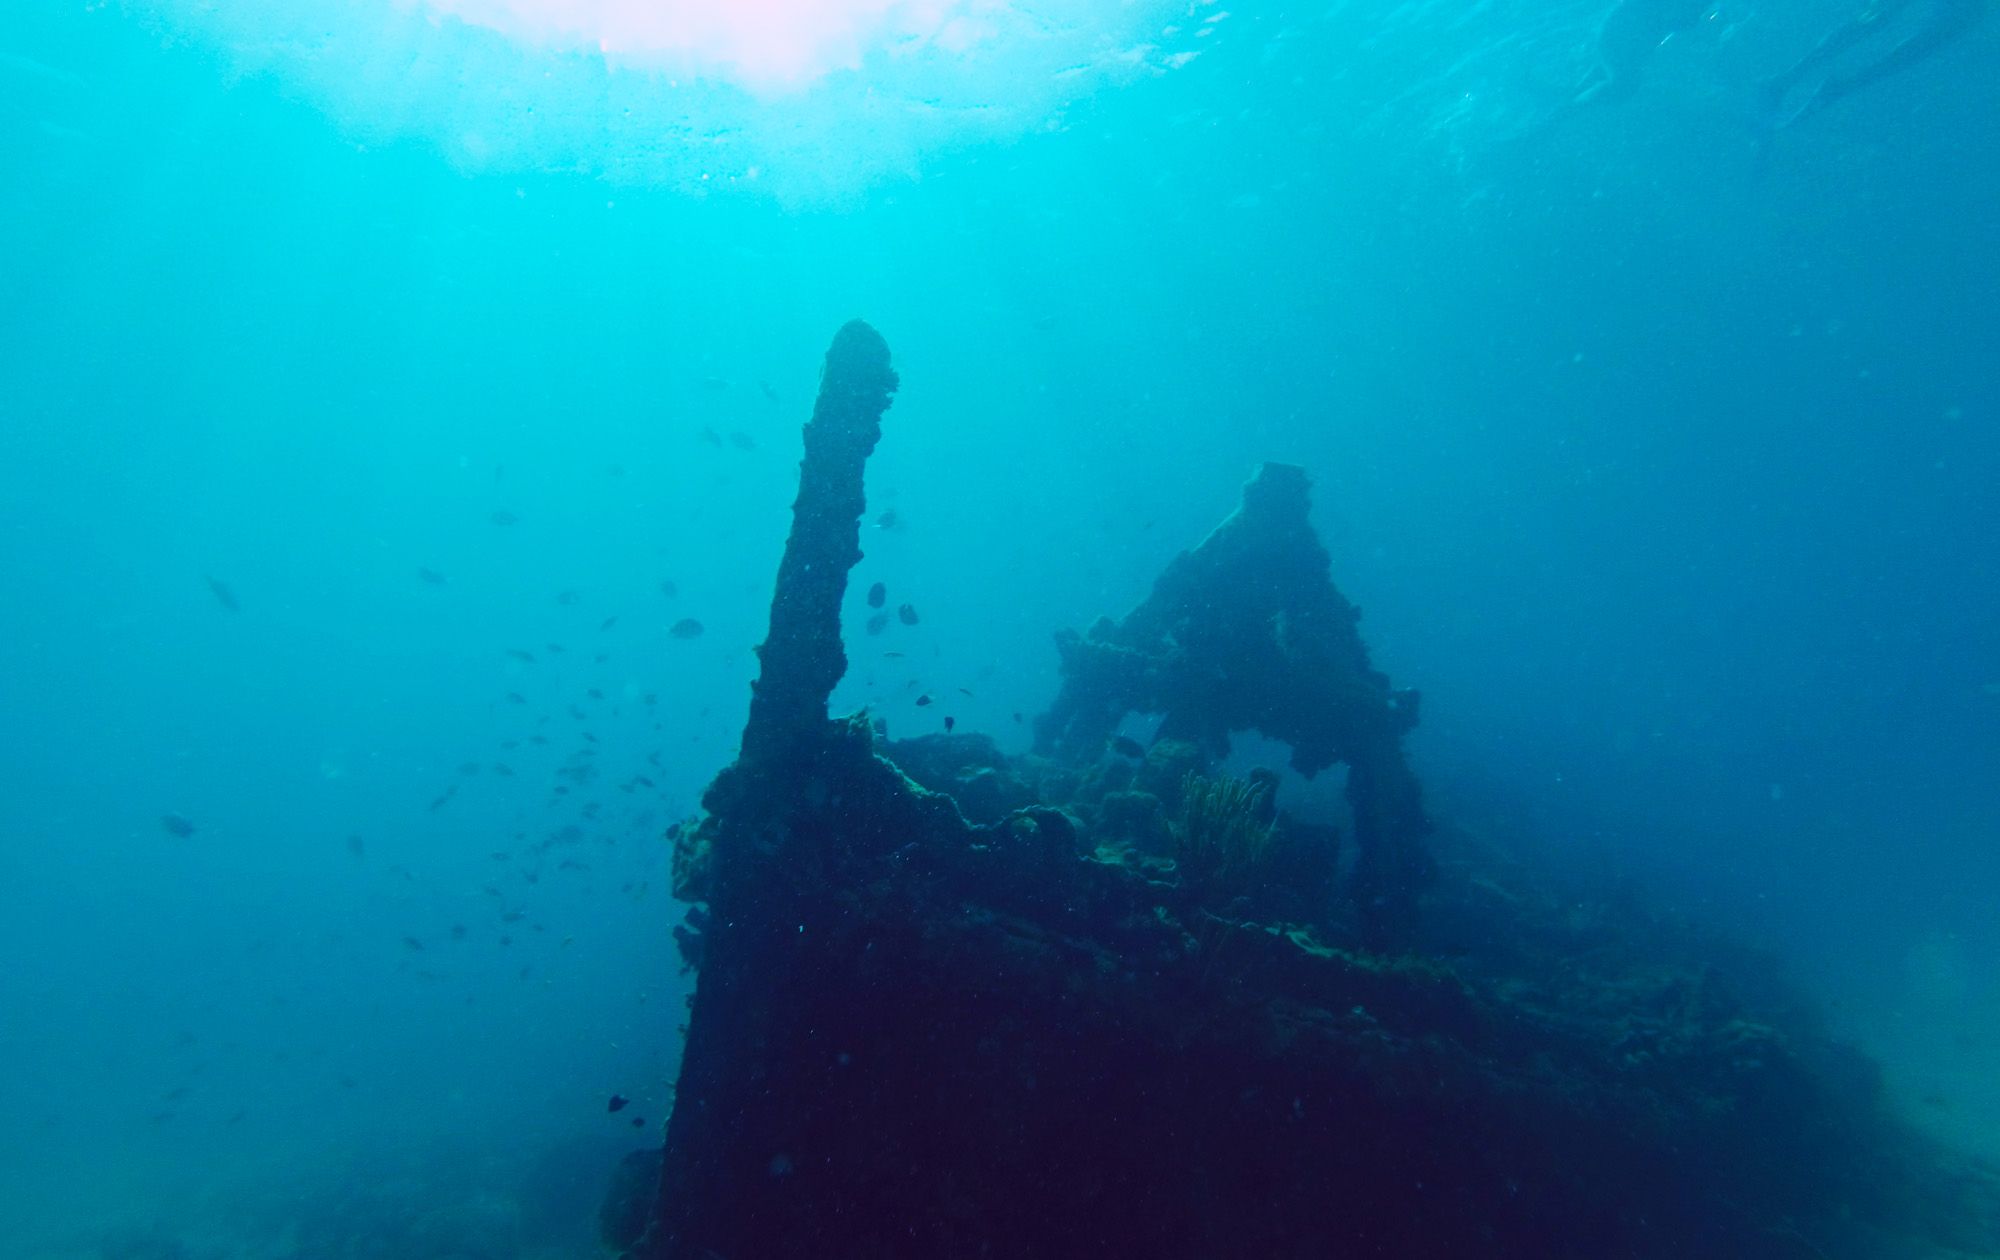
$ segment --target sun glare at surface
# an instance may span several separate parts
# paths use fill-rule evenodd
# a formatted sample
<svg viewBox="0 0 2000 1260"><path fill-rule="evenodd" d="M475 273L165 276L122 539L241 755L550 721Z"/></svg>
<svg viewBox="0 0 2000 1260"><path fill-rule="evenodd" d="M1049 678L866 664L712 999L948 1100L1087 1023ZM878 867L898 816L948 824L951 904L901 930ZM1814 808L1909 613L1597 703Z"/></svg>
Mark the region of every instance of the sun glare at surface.
<svg viewBox="0 0 2000 1260"><path fill-rule="evenodd" d="M1064 110L1103 88L1167 74L1191 63L1198 47L1182 30L1212 33L1214 18L1189 20L1186 0L1041 0L1032 7L998 0L241 0L130 0L175 33L218 45L240 74L270 77L314 103L359 144L419 138L466 171L583 171L618 183L668 186L705 193L736 187L794 202L846 198L884 178L912 178L937 151L1062 127ZM1196 0L1192 11L1215 13L1211 0Z"/></svg>
<svg viewBox="0 0 2000 1260"><path fill-rule="evenodd" d="M1034 22L1029 16L995 0L729 0L724 4L695 0L425 0L435 10L542 46L595 48L610 61L730 79L759 92L805 88L830 71L858 68L869 49L914 52L928 47L960 55L1016 26Z"/></svg>

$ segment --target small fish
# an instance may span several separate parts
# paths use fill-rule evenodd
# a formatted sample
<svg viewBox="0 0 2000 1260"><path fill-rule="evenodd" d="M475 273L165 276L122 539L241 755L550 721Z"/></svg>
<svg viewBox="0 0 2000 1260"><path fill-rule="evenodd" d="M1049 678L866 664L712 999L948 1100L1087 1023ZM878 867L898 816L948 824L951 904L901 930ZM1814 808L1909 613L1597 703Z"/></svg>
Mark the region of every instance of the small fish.
<svg viewBox="0 0 2000 1260"><path fill-rule="evenodd" d="M683 618L672 625L668 632L673 639L690 640L700 637L704 632L704 626L699 620L692 618Z"/></svg>
<svg viewBox="0 0 2000 1260"><path fill-rule="evenodd" d="M508 527L518 524L520 519L514 512L504 509L493 511L489 518L495 526Z"/></svg>
<svg viewBox="0 0 2000 1260"><path fill-rule="evenodd" d="M1014 723L1019 724L1024 721L1024 715L1019 712L1014 712L1012 715L1012 719Z"/></svg>
<svg viewBox="0 0 2000 1260"><path fill-rule="evenodd" d="M1120 756L1142 761L1145 757L1145 749L1136 741L1124 735L1113 735L1108 742L1111 749Z"/></svg>
<svg viewBox="0 0 2000 1260"><path fill-rule="evenodd" d="M507 656L513 659L530 664L536 663L538 658L531 652L523 649L511 648L505 650Z"/></svg>
<svg viewBox="0 0 2000 1260"><path fill-rule="evenodd" d="M355 834L350 834L346 841L347 849L354 858L361 859L365 857L365 842L362 836Z"/></svg>
<svg viewBox="0 0 2000 1260"><path fill-rule="evenodd" d="M632 1128L643 1128L646 1122L644 1117L636 1116L630 1121Z"/></svg>
<svg viewBox="0 0 2000 1260"><path fill-rule="evenodd" d="M870 635L880 635L888 623L888 613L877 613L869 617L866 626L866 632Z"/></svg>
<svg viewBox="0 0 2000 1260"><path fill-rule="evenodd" d="M462 776L474 776L481 772L482 766L477 762L469 761L459 764L458 773Z"/></svg>
<svg viewBox="0 0 2000 1260"><path fill-rule="evenodd" d="M867 605L874 609L880 609L885 605L887 591L885 583L877 581L869 589L866 596Z"/></svg>
<svg viewBox="0 0 2000 1260"><path fill-rule="evenodd" d="M759 379L758 384L761 392L768 401L775 403L780 401L780 395L767 380Z"/></svg>
<svg viewBox="0 0 2000 1260"><path fill-rule="evenodd" d="M728 437L729 444L740 450L749 451L757 449L759 444L753 436L740 430L729 432Z"/></svg>
<svg viewBox="0 0 2000 1260"><path fill-rule="evenodd" d="M900 518L897 512L893 507L879 514L874 522L875 527L887 531L891 531L899 529L901 525Z"/></svg>
<svg viewBox="0 0 2000 1260"><path fill-rule="evenodd" d="M897 616L900 622L907 626L913 626L919 623L920 617L913 605L906 603L899 606Z"/></svg>
<svg viewBox="0 0 2000 1260"><path fill-rule="evenodd" d="M671 599L678 597L677 584L670 580L663 579L658 582L658 589L663 597Z"/></svg>
<svg viewBox="0 0 2000 1260"><path fill-rule="evenodd" d="M457 791L457 786L453 785L431 801L427 808L433 812L439 810L453 798Z"/></svg>
<svg viewBox="0 0 2000 1260"><path fill-rule="evenodd" d="M599 632L606 632L612 629L619 621L619 616L614 614L600 623Z"/></svg>
<svg viewBox="0 0 2000 1260"><path fill-rule="evenodd" d="M974 694L968 689L963 687L955 688L959 693L968 697L973 697Z"/></svg>
<svg viewBox="0 0 2000 1260"><path fill-rule="evenodd" d="M422 941L415 937L406 935L402 938L402 942L406 949L412 952L424 951L425 947Z"/></svg>
<svg viewBox="0 0 2000 1260"><path fill-rule="evenodd" d="M705 443L719 447L723 444L720 436L712 427L704 426L699 435L700 440Z"/></svg>
<svg viewBox="0 0 2000 1260"><path fill-rule="evenodd" d="M553 642L545 643L545 650L552 654L561 654L567 650L562 644Z"/></svg>
<svg viewBox="0 0 2000 1260"><path fill-rule="evenodd" d="M932 697L927 693L919 695L914 702L917 707L926 707L932 703Z"/></svg>
<svg viewBox="0 0 2000 1260"><path fill-rule="evenodd" d="M731 383L727 378L712 375L703 377L700 383L704 389L714 392L721 392L730 388Z"/></svg>
<svg viewBox="0 0 2000 1260"><path fill-rule="evenodd" d="M948 733L952 731L955 725L955 718L947 714L943 719L944 730Z"/></svg>
<svg viewBox="0 0 2000 1260"><path fill-rule="evenodd" d="M222 607L231 613L240 612L240 605L234 593L230 587L213 576L205 575L204 579L213 596Z"/></svg>
<svg viewBox="0 0 2000 1260"><path fill-rule="evenodd" d="M614 1093L609 1099L606 1112L615 1113L627 1107L631 1100L619 1094Z"/></svg>
<svg viewBox="0 0 2000 1260"><path fill-rule="evenodd" d="M883 651L882 656L886 659L904 658L906 654L904 652L895 650Z"/></svg>
<svg viewBox="0 0 2000 1260"><path fill-rule="evenodd" d="M521 693L509 691L506 695L506 700L511 703L524 706L527 702L525 697Z"/></svg>
<svg viewBox="0 0 2000 1260"><path fill-rule="evenodd" d="M579 603L580 597L575 590L565 589L557 593L555 599L558 604L567 606Z"/></svg>
<svg viewBox="0 0 2000 1260"><path fill-rule="evenodd" d="M455 940L464 940L468 933L467 927L463 924L453 924L450 930L451 937Z"/></svg>
<svg viewBox="0 0 2000 1260"><path fill-rule="evenodd" d="M434 569L426 567L418 567L417 576L424 582L431 585L440 586L447 584L447 579L442 573Z"/></svg>
<svg viewBox="0 0 2000 1260"><path fill-rule="evenodd" d="M170 812L162 816L161 823L164 830L179 838L190 838L196 832L196 825L188 818L178 813Z"/></svg>
<svg viewBox="0 0 2000 1260"><path fill-rule="evenodd" d="M596 700L603 700L605 697L601 689L593 687L588 689L587 694L589 698Z"/></svg>

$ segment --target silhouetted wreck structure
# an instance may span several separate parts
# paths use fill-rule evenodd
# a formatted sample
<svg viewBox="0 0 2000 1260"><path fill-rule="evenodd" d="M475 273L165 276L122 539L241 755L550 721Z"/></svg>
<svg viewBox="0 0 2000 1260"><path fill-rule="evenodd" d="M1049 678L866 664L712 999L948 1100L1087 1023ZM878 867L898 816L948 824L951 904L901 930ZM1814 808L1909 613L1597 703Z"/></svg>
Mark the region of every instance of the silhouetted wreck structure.
<svg viewBox="0 0 2000 1260"><path fill-rule="evenodd" d="M1292 768L1310 777L1340 761L1349 767L1347 789L1358 850L1353 889L1371 940L1384 941L1408 929L1431 866L1422 842L1431 827L1422 810L1420 789L1404 758L1400 739L1417 723L1417 692L1395 689L1371 665L1357 628L1360 612L1333 587L1329 557L1310 526L1305 471L1268 463L1244 489L1242 506L1198 547L1177 557L1157 581L1150 597L1119 622L1101 618L1083 637L1067 631L1056 638L1065 682L1052 708L1036 722L1036 752L1073 760L1095 757L1128 713L1163 714L1157 738L1192 742L1208 763L1228 756L1231 733L1255 730L1290 746Z"/></svg>
<svg viewBox="0 0 2000 1260"><path fill-rule="evenodd" d="M607 1214L634 1260L909 1257L1882 1257L1999 1243L1989 1177L1929 1149L1885 1117L1871 1075L1777 990L1745 997L1723 959L1630 907L1579 906L1443 828L1433 838L1399 742L1415 719L1414 699L1374 672L1306 519L1304 474L1269 466L1247 487L1242 511L1173 565L1130 616L1062 640L1066 682L1028 757L1008 757L978 734L887 742L864 717L830 718L827 698L845 668L838 616L848 570L858 560L863 468L897 383L885 343L857 322L828 351L741 756L706 793L703 818L675 833L675 891L697 905L681 943L700 974L652 1211L623 1199ZM1286 742L1301 773L1347 764L1356 846L1344 898L1337 831L1276 809L1271 774L1221 774L1231 732L1256 729ZM1150 748L1115 736L1129 712L1163 715Z"/></svg>

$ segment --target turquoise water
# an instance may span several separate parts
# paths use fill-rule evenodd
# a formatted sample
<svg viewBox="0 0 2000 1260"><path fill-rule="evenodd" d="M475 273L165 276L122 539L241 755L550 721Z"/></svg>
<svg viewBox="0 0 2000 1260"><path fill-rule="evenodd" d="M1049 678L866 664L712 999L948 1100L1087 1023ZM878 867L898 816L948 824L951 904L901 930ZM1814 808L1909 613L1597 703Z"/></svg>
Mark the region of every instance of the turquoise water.
<svg viewBox="0 0 2000 1260"><path fill-rule="evenodd" d="M684 1005L661 835L735 751L821 351L850 316L884 332L904 381L873 464L861 570L922 617L857 643L835 707L873 706L899 735L936 729L918 693L950 694L954 720L1018 749L1057 681L1050 633L1135 604L1162 565L1223 517L1260 459L1311 470L1320 527L1379 664L1426 695L1414 752L1438 812L1512 846L1604 874L1779 953L1888 1069L1893 1096L1923 1125L1978 1150L2000 1149L1995 835L2000 835L2000 439L1998 22L1975 29L1905 71L1776 127L1756 88L1853 14L1842 4L1721 8L1651 52L1619 91L1580 103L1605 5L901 6L768 47L803 9L665 48L626 32L608 54L515 16L475 26L420 5L32 4L0 23L0 505L9 589L0 935L0 1254L31 1256L453 1255L589 1255L604 1173L664 1118Z"/></svg>

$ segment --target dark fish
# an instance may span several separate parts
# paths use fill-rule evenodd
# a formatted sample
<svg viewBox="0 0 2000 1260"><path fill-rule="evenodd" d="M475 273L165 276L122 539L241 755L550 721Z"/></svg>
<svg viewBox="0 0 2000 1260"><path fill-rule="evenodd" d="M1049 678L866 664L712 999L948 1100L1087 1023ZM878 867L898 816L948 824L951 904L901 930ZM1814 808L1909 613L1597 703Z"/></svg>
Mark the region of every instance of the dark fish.
<svg viewBox="0 0 2000 1260"><path fill-rule="evenodd" d="M870 616L866 624L866 632L870 635L878 635L885 629L888 622L888 613L877 613Z"/></svg>
<svg viewBox="0 0 2000 1260"><path fill-rule="evenodd" d="M458 766L458 773L463 776L473 776L478 774L482 768L480 763L469 761Z"/></svg>
<svg viewBox="0 0 2000 1260"><path fill-rule="evenodd" d="M619 615L612 615L604 620L599 627L600 632L608 631L616 625L619 619Z"/></svg>
<svg viewBox="0 0 2000 1260"><path fill-rule="evenodd" d="M489 518L493 524L504 527L518 524L520 519L514 512L504 509L494 511Z"/></svg>
<svg viewBox="0 0 2000 1260"><path fill-rule="evenodd" d="M464 924L454 924L449 931L454 940L462 940L466 938L468 930Z"/></svg>
<svg viewBox="0 0 2000 1260"><path fill-rule="evenodd" d="M440 571L426 567L419 567L417 574L422 581L428 584L440 586L446 584L447 579Z"/></svg>
<svg viewBox="0 0 2000 1260"><path fill-rule="evenodd" d="M960 687L956 689L959 693L968 697L973 697L973 694L968 688Z"/></svg>
<svg viewBox="0 0 2000 1260"><path fill-rule="evenodd" d="M506 655L524 663L536 663L537 659L532 653L523 649L511 648L506 650Z"/></svg>
<svg viewBox="0 0 2000 1260"><path fill-rule="evenodd" d="M169 812L161 817L161 825L168 832L176 837L187 838L194 834L196 826L191 820L177 813Z"/></svg>
<svg viewBox="0 0 2000 1260"><path fill-rule="evenodd" d="M704 631L704 626L700 621L693 618L684 618L673 624L668 633L674 638L684 640L690 640L701 636Z"/></svg>
<svg viewBox="0 0 2000 1260"><path fill-rule="evenodd" d="M882 653L883 658L888 659L902 658L906 655L904 652L895 650L887 650Z"/></svg>
<svg viewBox="0 0 2000 1260"><path fill-rule="evenodd" d="M637 1128L643 1128L646 1122L644 1117L635 1116L630 1122L632 1127Z"/></svg>
<svg viewBox="0 0 2000 1260"><path fill-rule="evenodd" d="M780 396L768 381L760 379L758 383L760 389L766 399L774 403L780 402Z"/></svg>
<svg viewBox="0 0 2000 1260"><path fill-rule="evenodd" d="M406 936L402 938L402 942L407 949L413 952L422 951L426 948L421 941L413 936Z"/></svg>
<svg viewBox="0 0 2000 1260"><path fill-rule="evenodd" d="M753 436L741 431L733 431L728 434L728 440L732 446L740 450L749 451L756 450L759 444Z"/></svg>
<svg viewBox="0 0 2000 1260"><path fill-rule="evenodd" d="M492 766L493 773L500 777L510 778L515 776L515 772L512 768L505 764L496 762Z"/></svg>
<svg viewBox="0 0 2000 1260"><path fill-rule="evenodd" d="M223 608L233 613L240 611L240 604L230 587L215 577L205 575L204 579L213 596Z"/></svg>
<svg viewBox="0 0 2000 1260"><path fill-rule="evenodd" d="M1017 725L1024 721L1023 713L1017 712L1012 713L1012 719Z"/></svg>
<svg viewBox="0 0 2000 1260"><path fill-rule="evenodd" d="M919 614L913 605L906 603L899 606L897 616L900 622L907 626L913 626L919 623Z"/></svg>
<svg viewBox="0 0 2000 1260"><path fill-rule="evenodd" d="M720 392L730 388L731 383L728 379L712 375L702 378L701 384L704 389L715 392Z"/></svg>
<svg viewBox="0 0 2000 1260"><path fill-rule="evenodd" d="M677 585L673 581L664 579L659 581L658 588L662 596L671 599L677 597L678 593Z"/></svg>
<svg viewBox="0 0 2000 1260"><path fill-rule="evenodd" d="M566 589L559 592L556 596L556 602L562 605L573 605L579 602L580 597L577 591Z"/></svg>
<svg viewBox="0 0 2000 1260"><path fill-rule="evenodd" d="M878 580L869 588L866 598L867 605L871 608L879 609L884 606L886 599L886 584Z"/></svg>
<svg viewBox="0 0 2000 1260"><path fill-rule="evenodd" d="M553 642L545 643L545 649L552 654L559 654L565 652L566 648L562 644Z"/></svg>
<svg viewBox="0 0 2000 1260"><path fill-rule="evenodd" d="M614 1114L628 1106L631 1100L621 1095L613 1093L608 1102L607 1111Z"/></svg>
<svg viewBox="0 0 2000 1260"><path fill-rule="evenodd" d="M930 705L933 700L927 692L919 695L914 702L917 707L924 707Z"/></svg>
<svg viewBox="0 0 2000 1260"><path fill-rule="evenodd" d="M719 447L723 444L719 434L711 427L704 426L699 435L701 441Z"/></svg>
<svg viewBox="0 0 2000 1260"><path fill-rule="evenodd" d="M944 729L947 733L951 732L955 725L955 718L947 714L943 720Z"/></svg>
<svg viewBox="0 0 2000 1260"><path fill-rule="evenodd" d="M604 694L600 689L592 687L588 689L587 693L589 697L595 700L604 700Z"/></svg>
<svg viewBox="0 0 2000 1260"><path fill-rule="evenodd" d="M884 530L895 530L900 528L900 518L895 509L891 508L880 513L874 522L876 528Z"/></svg>
<svg viewBox="0 0 2000 1260"><path fill-rule="evenodd" d="M527 702L525 697L519 693L511 691L507 693L505 698L511 703L524 706Z"/></svg>
<svg viewBox="0 0 2000 1260"><path fill-rule="evenodd" d="M431 801L427 808L431 811L435 811L441 808L453 798L457 791L457 786L453 785Z"/></svg>
<svg viewBox="0 0 2000 1260"><path fill-rule="evenodd" d="M348 835L346 843L348 850L355 859L362 859L365 855L365 843L361 835Z"/></svg>
<svg viewBox="0 0 2000 1260"><path fill-rule="evenodd" d="M1113 735L1109 741L1110 748L1119 755L1136 760L1143 760L1145 756L1145 750L1138 742L1124 735Z"/></svg>

